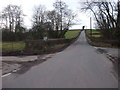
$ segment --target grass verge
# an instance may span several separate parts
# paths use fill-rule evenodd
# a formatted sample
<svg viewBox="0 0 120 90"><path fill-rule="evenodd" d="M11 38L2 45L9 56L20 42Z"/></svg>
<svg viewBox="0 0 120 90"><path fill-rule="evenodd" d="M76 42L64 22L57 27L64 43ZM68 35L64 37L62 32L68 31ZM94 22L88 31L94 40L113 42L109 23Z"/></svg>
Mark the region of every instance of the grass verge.
<svg viewBox="0 0 120 90"><path fill-rule="evenodd" d="M89 44L93 46L100 47L114 47L110 44L101 42L97 42L97 43L93 41L87 37L88 38L86 38Z"/></svg>

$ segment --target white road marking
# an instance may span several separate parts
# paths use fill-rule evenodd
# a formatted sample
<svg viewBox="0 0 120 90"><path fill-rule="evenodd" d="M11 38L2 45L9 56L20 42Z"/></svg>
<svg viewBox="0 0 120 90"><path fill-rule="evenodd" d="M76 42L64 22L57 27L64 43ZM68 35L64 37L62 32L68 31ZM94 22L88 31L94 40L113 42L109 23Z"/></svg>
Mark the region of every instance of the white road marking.
<svg viewBox="0 0 120 90"><path fill-rule="evenodd" d="M10 75L11 74L13 73L8 73L6 74L1 76L1 77L5 77ZM14 73L18 71L19 70L21 69L19 68L12 71Z"/></svg>
<svg viewBox="0 0 120 90"><path fill-rule="evenodd" d="M0 77L5 77L10 75L12 73L8 73L8 74L3 75Z"/></svg>

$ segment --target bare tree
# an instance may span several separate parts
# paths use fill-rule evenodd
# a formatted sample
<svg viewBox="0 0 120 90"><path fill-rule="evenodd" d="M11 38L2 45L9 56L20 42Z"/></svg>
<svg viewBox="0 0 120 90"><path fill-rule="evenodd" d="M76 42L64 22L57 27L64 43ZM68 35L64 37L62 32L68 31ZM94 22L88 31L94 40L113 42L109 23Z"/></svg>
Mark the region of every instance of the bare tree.
<svg viewBox="0 0 120 90"><path fill-rule="evenodd" d="M84 11L88 11L88 10L92 12L96 20L98 28L102 29L101 30L101 32L105 38L113 39L111 38L115 37L113 38L119 37L120 31L118 28L120 28L120 1L118 0L118 2L114 2L114 1L109 2L108 0L100 2L90 1L92 2L88 1L90 2L87 1L82 3L83 7L80 9Z"/></svg>
<svg viewBox="0 0 120 90"><path fill-rule="evenodd" d="M58 30L59 28L57 27L60 27L60 15L54 10L50 11L49 11L47 15L48 16L48 20L52 23L53 27L53 30Z"/></svg>
<svg viewBox="0 0 120 90"><path fill-rule="evenodd" d="M73 21L77 15L77 14L72 11L73 10L68 9L65 14L64 22L65 20L64 24L65 22L64 27L65 28L69 29L70 25L71 27L73 23Z"/></svg>
<svg viewBox="0 0 120 90"><path fill-rule="evenodd" d="M1 13L2 17L2 19L5 21L2 21L6 23L5 24L6 28L9 28L10 31L14 31L17 24L19 23L19 25L21 25L23 21L23 17L24 15L20 6L14 5L9 5L3 9Z"/></svg>
<svg viewBox="0 0 120 90"><path fill-rule="evenodd" d="M63 29L62 25L63 27L63 21L64 23L63 19L65 15L66 11L68 7L65 2L61 1L62 0L57 0L53 5L55 9L55 11L59 14L60 22L59 20L60 24L60 28L61 32Z"/></svg>
<svg viewBox="0 0 120 90"><path fill-rule="evenodd" d="M117 14L117 28L120 29L120 1L118 0L117 6L117 10L115 11L119 12Z"/></svg>
<svg viewBox="0 0 120 90"><path fill-rule="evenodd" d="M57 12L57 17L59 17L55 19L57 19L57 25L59 25L55 27L59 28L57 29L61 31L59 35L57 36L59 37L63 37L66 32L70 26L76 15L71 11L73 10L68 9L68 5L64 2L60 0L56 0L56 1L53 5L55 9L56 14Z"/></svg>
<svg viewBox="0 0 120 90"><path fill-rule="evenodd" d="M116 3L112 2L107 2L107 0L103 2L95 2L93 1L89 2L91 1L87 2L89 1L83 2L83 7L81 9L86 11L90 10L94 15L96 20L99 27L99 28L103 29L108 28L108 29L112 28L116 28L117 26L117 21L116 16L118 18L115 13L115 11Z"/></svg>
<svg viewBox="0 0 120 90"><path fill-rule="evenodd" d="M54 34L57 34L52 36L55 36L57 38L59 36L59 32L61 25L60 21L61 19L59 14L54 10L50 11L49 10L47 14L48 20L51 24L52 29L51 27L52 32L57 32Z"/></svg>
<svg viewBox="0 0 120 90"><path fill-rule="evenodd" d="M7 21L5 15L4 16L1 12L0 17L0 29L5 28L6 27L7 29ZM4 18L6 21L6 25L4 20Z"/></svg>
<svg viewBox="0 0 120 90"><path fill-rule="evenodd" d="M35 38L38 39L39 37L39 39L44 37L44 33L45 35L47 28L46 27L47 23L46 25L47 19L47 14L46 7L42 5L40 5L34 8L34 12L32 22L33 20L33 25L32 30L33 28Z"/></svg>
<svg viewBox="0 0 120 90"><path fill-rule="evenodd" d="M54 36L57 38L63 38L64 35L66 31L70 27L72 22L74 19L76 15L71 11L73 10L68 9L68 7L65 2L61 1L62 0L58 1L58 0L54 3L53 2L54 10L50 11L47 11L45 7L46 6L40 5L37 7L36 6L34 11L33 18L33 30L40 31L41 33L45 32L49 30L51 30L51 32L55 32L56 35Z"/></svg>
<svg viewBox="0 0 120 90"><path fill-rule="evenodd" d="M42 24L46 22L46 7L42 5L40 5L34 8L33 21L33 25L35 25Z"/></svg>

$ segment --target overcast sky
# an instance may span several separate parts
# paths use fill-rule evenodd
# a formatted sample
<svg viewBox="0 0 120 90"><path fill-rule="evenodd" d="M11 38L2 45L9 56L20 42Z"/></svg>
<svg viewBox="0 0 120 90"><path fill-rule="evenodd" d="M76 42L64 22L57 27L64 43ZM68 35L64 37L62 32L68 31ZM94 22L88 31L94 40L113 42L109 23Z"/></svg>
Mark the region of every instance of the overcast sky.
<svg viewBox="0 0 120 90"><path fill-rule="evenodd" d="M28 28L30 28L32 25L31 21L33 13L34 7L39 5L42 4L40 5L45 5L47 10L53 10L53 3L57 0L0 0L0 11L2 11L4 7L5 7L10 4L15 5L21 6L22 9L24 14L26 15L24 19L24 25ZM65 3L66 1L66 3L70 9L71 9L76 13L77 13L78 16L76 17L78 25L73 26L72 28L76 29L81 28L82 28L83 25L87 27L85 28L89 28L90 26L89 27L90 23L90 18L89 18L90 16L87 12L87 14L80 12L80 5L79 3L81 0L63 0ZM85 1L83 0L81 1Z"/></svg>

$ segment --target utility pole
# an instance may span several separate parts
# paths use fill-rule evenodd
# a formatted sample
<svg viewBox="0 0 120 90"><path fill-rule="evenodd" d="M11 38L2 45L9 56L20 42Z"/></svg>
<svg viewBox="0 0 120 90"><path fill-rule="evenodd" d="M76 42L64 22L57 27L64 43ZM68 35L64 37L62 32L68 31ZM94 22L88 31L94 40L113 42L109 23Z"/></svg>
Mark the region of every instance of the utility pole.
<svg viewBox="0 0 120 90"><path fill-rule="evenodd" d="M90 32L92 38L92 18L90 16Z"/></svg>

